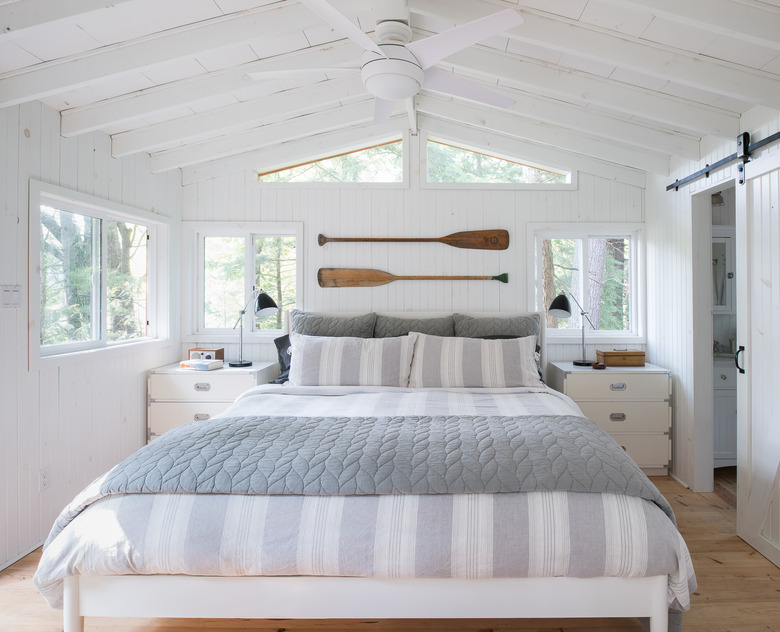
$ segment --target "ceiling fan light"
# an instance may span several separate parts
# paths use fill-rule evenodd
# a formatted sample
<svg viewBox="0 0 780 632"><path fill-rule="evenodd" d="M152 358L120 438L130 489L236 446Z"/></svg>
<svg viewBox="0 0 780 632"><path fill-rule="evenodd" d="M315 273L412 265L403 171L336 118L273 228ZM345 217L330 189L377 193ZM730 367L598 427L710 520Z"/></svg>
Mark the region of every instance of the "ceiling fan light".
<svg viewBox="0 0 780 632"><path fill-rule="evenodd" d="M386 100L393 101L409 98L417 94L421 88L421 84L414 78L407 75L392 73L378 73L365 79L365 86L368 91L375 96Z"/></svg>

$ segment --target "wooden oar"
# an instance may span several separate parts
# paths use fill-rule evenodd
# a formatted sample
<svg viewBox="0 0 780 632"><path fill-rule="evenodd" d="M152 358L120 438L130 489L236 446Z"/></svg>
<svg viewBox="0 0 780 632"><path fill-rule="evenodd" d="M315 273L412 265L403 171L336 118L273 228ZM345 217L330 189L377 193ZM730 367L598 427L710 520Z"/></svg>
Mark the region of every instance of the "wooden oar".
<svg viewBox="0 0 780 632"><path fill-rule="evenodd" d="M408 276L394 275L380 270L370 269L320 268L317 275L319 285L324 288L339 287L367 287L380 286L398 280L496 280L508 284L508 274L504 273L496 276Z"/></svg>
<svg viewBox="0 0 780 632"><path fill-rule="evenodd" d="M500 228L495 230L464 231L437 238L341 238L327 237L321 234L317 237L320 247L330 242L432 242L443 243L455 247L461 248L491 250L500 250L507 249L509 244L509 232Z"/></svg>

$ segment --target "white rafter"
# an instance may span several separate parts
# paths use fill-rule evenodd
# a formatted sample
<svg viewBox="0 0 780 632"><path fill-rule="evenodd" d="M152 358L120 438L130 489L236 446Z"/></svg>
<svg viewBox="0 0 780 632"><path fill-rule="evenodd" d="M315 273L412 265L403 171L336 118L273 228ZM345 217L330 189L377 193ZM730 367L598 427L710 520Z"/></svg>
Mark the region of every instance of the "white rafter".
<svg viewBox="0 0 780 632"><path fill-rule="evenodd" d="M111 7L129 0L58 0L53 2L49 0L19 0L0 5L0 42L4 38L11 39L27 31L56 21L74 17L92 11Z"/></svg>

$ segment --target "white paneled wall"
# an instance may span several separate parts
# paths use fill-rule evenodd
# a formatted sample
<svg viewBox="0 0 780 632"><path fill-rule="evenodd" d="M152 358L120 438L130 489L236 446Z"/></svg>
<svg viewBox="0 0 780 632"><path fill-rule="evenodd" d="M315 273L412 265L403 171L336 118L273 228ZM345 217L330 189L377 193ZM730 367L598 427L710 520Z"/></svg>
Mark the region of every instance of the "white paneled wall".
<svg viewBox="0 0 780 632"><path fill-rule="evenodd" d="M59 137L59 114L38 102L0 110L0 192L3 205L0 217L0 284L22 286L22 309L0 309L0 338L3 355L0 367L0 569L38 545L47 534L58 512L82 487L144 443L146 406L145 370L174 360L179 355L179 342L147 345L143 350L120 350L84 354L77 360L46 360L39 371L27 371L28 181L32 178L177 219L181 216L181 187L178 173L156 177L149 172L148 157L111 159L109 138L99 132L70 140ZM50 489L41 493L38 488L38 470L49 467Z"/></svg>
<svg viewBox="0 0 780 632"><path fill-rule="evenodd" d="M533 308L528 303L527 226L532 223L567 222L644 222L643 188L580 172L576 190L517 190L482 188L432 188L419 185L415 176L410 186L350 186L268 185L256 183L244 172L184 186L183 220L291 221L304 223L304 243L300 251L305 269L302 308L309 311L338 312L519 312ZM503 251L465 250L438 244L317 244L317 236L412 237L440 237L458 231L503 228L510 232L510 247ZM315 275L321 267L373 268L399 275L486 275L509 274L509 284L492 281L399 281L375 288L319 288ZM244 356L257 360L275 360L275 351L272 344L245 345ZM581 354L579 345L549 345L549 360L575 359ZM224 341L227 355L238 356L237 346ZM198 345L197 340L183 346L183 352ZM595 344L589 351L595 357Z"/></svg>

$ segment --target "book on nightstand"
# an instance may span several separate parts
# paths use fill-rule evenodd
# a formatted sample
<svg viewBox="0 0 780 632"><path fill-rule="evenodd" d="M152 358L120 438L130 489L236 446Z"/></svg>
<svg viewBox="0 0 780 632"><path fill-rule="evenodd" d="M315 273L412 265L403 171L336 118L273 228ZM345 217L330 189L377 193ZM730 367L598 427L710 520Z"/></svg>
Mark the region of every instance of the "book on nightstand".
<svg viewBox="0 0 780 632"><path fill-rule="evenodd" d="M223 360L182 360L180 363L180 368L185 369L208 371L223 368Z"/></svg>

